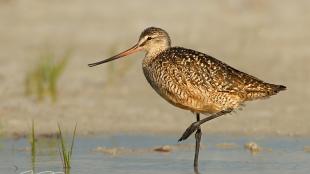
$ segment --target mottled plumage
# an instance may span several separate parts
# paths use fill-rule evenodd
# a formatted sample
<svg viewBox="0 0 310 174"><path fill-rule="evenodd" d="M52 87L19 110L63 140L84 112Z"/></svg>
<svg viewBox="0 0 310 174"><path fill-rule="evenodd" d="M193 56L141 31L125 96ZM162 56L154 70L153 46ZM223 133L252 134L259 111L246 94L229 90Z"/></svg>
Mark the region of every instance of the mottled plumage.
<svg viewBox="0 0 310 174"><path fill-rule="evenodd" d="M151 27L144 30L140 35L138 43L131 48L119 54L105 60L88 65L94 66L114 60L144 49L146 54L142 64L144 74L147 80L156 92L170 103L176 106L196 113L197 122L192 123L183 134L179 140L182 141L188 138L192 133L196 131L195 136L196 141L194 163L195 172L198 172L198 158L201 136L201 130L200 125L206 122L226 114L241 106L244 102L268 97L286 89L285 86L266 83L259 79L233 68L226 64L206 54L192 50L180 47L171 47L171 41L167 32L159 28ZM211 115L200 120L200 113L211 114Z"/></svg>
<svg viewBox="0 0 310 174"><path fill-rule="evenodd" d="M209 113L213 113L230 108L236 108L245 101L267 97L276 94L279 90L286 89L283 86L266 83L252 76L235 69L224 63L208 55L192 50L179 47L170 47L159 54L154 58L143 62L143 67L144 73L148 81L155 90L164 98L171 103L179 107L190 110L194 112Z"/></svg>

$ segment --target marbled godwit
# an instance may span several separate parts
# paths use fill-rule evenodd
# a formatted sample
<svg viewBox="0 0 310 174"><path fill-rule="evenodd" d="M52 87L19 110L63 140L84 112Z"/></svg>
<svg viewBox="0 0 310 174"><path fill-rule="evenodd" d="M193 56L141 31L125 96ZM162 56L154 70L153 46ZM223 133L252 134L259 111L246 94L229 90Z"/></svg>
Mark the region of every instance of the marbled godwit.
<svg viewBox="0 0 310 174"><path fill-rule="evenodd" d="M240 71L210 56L200 52L180 47L171 47L171 43L170 38L167 32L159 28L151 27L144 30L139 37L138 43L131 48L119 54L107 59L94 63L88 65L91 67L123 57L141 50L146 52L142 65L144 74L147 80L155 91L166 100L173 105L183 109L191 111L196 114L197 121L193 123L188 127L179 140L182 141L186 139L195 131L196 145L195 149L194 164L195 171L197 171L199 150L201 137L201 130L200 125L210 120L231 112L241 106L244 102L268 97L286 89L285 86L267 83L257 78ZM209 114L209 116L200 120L200 113L205 114Z"/></svg>

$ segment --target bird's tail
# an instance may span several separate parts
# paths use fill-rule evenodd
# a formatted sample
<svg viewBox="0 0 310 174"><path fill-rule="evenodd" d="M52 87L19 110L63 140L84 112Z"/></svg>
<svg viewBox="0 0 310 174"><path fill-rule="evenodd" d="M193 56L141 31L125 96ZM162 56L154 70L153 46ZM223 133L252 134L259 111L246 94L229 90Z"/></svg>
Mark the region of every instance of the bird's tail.
<svg viewBox="0 0 310 174"><path fill-rule="evenodd" d="M266 86L267 88L265 94L260 98L268 98L270 96L275 95L281 91L288 89L285 87L287 86L279 85L271 84L267 84Z"/></svg>
<svg viewBox="0 0 310 174"><path fill-rule="evenodd" d="M275 95L279 92L287 89L287 87L282 85L278 85L266 83L263 84L262 83L259 90L256 90L248 91L247 96L247 100L262 99L267 98L273 95Z"/></svg>
<svg viewBox="0 0 310 174"><path fill-rule="evenodd" d="M271 95L276 94L279 92L287 89L287 87L282 85L278 85L270 84L271 88L271 92L270 90L271 94Z"/></svg>

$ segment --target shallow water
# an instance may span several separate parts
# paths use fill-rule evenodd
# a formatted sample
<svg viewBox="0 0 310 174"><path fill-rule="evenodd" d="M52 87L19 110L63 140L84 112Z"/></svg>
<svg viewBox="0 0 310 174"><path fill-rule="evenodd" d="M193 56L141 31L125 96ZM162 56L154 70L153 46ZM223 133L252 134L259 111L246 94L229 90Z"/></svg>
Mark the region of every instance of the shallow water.
<svg viewBox="0 0 310 174"><path fill-rule="evenodd" d="M78 174L93 173L91 174L104 173L113 173L117 174L128 173L134 173L139 174L146 173L150 174L165 173L169 174L180 173L194 173L192 166L194 151L193 145L194 139L192 138L180 144L176 142L178 137L177 135L168 135L164 136L152 135L115 135L111 136L99 136L77 137L74 152L72 158L72 166L71 173ZM310 138L282 137L256 137L217 135L203 135L203 143L200 155L200 173L237 174L247 173L253 174L257 173L285 174L296 173L301 174L310 172L310 153L304 152L304 147L310 146ZM0 138L0 173L12 174L15 173L20 173L31 170L31 158L30 151L24 148L29 147L28 140L24 138L17 140ZM57 141L50 139L39 139L37 142L36 172L51 171L57 172L62 171L61 162L59 155ZM122 147L126 149L134 149L140 152L136 152L114 155L110 155L93 150L100 146L109 147ZM253 141L262 147L262 151L254 155L244 148L244 144ZM148 150L138 150L141 149L150 149L164 145L171 145L173 149L170 153L161 153ZM217 144L231 143L235 145L228 148L219 148Z"/></svg>

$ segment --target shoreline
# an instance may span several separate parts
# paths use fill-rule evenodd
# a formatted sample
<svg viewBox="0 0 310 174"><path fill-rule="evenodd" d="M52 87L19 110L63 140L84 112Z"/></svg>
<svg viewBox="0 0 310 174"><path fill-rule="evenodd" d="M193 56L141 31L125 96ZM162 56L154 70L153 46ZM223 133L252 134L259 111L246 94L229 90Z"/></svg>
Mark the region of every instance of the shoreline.
<svg viewBox="0 0 310 174"><path fill-rule="evenodd" d="M91 137L96 136L94 137L119 136L117 135L134 136L144 135L151 136L175 136L176 142L179 135L180 137L183 131L151 131L146 130L136 131L98 131L94 132L94 131L90 132L88 131L80 130L77 125L77 131L76 135L80 137ZM221 131L223 132L204 130L202 127L203 137L214 136L223 136L246 137L283 137L306 138L310 138L310 134L287 133L271 132L245 132L239 131L229 132ZM31 128L28 132L22 131L18 132L14 131L4 131L0 132L0 137L5 138L13 139L28 138L31 134ZM49 138L58 137L58 131L48 131L50 132L42 131L35 131L36 137L41 138ZM69 135L73 133L73 130L69 130L69 127L64 127L64 133Z"/></svg>

